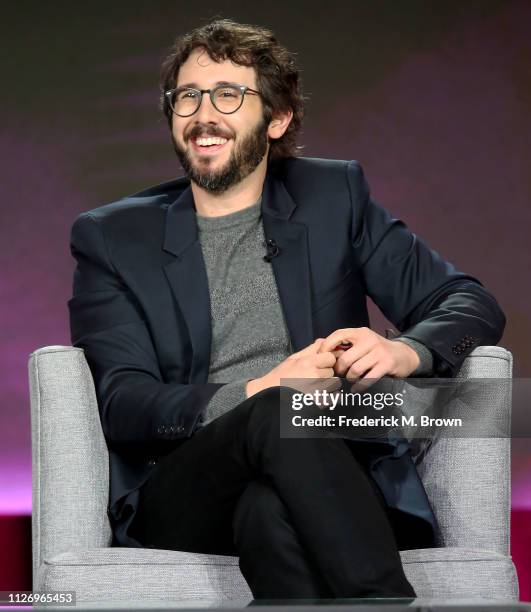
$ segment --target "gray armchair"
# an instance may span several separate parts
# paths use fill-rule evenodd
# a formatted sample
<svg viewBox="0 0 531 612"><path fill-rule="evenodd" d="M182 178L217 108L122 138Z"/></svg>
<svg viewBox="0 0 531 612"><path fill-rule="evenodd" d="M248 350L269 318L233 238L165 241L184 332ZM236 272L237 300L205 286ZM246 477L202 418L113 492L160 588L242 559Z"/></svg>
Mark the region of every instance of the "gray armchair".
<svg viewBox="0 0 531 612"><path fill-rule="evenodd" d="M252 600L252 595L239 569L237 557L197 554L165 550L111 547L111 531L107 515L109 473L107 449L100 423L93 381L82 350L64 346L48 346L32 353L29 362L31 402L33 483L33 514L32 521L34 590L76 591L78 601L132 600L203 601ZM440 548L402 551L401 556L407 576L420 598L485 598L515 600L519 597L515 568L509 554L510 474L510 438L441 438L434 442L418 464L418 468L441 527ZM510 378L512 371L512 355L501 347L478 347L464 362L458 378ZM510 412L510 402L502 398L490 398L487 411L498 414Z"/></svg>

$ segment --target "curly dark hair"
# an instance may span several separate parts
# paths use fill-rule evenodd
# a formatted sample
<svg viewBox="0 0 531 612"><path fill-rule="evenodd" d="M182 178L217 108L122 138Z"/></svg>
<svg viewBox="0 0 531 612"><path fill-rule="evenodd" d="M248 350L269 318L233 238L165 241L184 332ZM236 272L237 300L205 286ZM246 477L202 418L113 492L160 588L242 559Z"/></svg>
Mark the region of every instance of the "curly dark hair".
<svg viewBox="0 0 531 612"><path fill-rule="evenodd" d="M304 146L297 146L297 139L305 112L304 104L305 98L302 94L298 69L295 63L295 53L289 51L279 43L273 33L268 29L252 25L238 23L228 19L217 19L177 38L168 56L162 64L160 81L161 91L160 105L171 129L172 123L172 111L163 92L174 88L180 67L186 61L193 50L203 46L213 61L222 61L229 59L239 65L252 67L256 70L258 88L262 94L264 110L264 119L268 124L276 112L293 110L293 117L287 129L281 138L271 140L268 161L279 158L296 156Z"/></svg>

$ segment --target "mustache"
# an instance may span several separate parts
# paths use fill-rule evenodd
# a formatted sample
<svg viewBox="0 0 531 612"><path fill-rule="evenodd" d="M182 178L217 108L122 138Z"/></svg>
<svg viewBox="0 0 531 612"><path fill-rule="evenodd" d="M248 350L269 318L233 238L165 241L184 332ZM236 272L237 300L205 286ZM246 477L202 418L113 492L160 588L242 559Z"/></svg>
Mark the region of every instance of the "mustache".
<svg viewBox="0 0 531 612"><path fill-rule="evenodd" d="M194 126L187 136L185 140L195 139L201 137L219 137L229 139L233 137L227 134L226 134L211 126L208 127Z"/></svg>

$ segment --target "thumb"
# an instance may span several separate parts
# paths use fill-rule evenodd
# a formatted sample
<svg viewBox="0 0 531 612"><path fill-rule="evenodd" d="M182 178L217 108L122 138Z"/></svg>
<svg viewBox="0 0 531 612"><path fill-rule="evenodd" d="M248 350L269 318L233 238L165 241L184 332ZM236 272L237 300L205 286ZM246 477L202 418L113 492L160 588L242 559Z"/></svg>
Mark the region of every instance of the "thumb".
<svg viewBox="0 0 531 612"><path fill-rule="evenodd" d="M311 344L297 352L293 355L300 356L314 354L318 353L321 345L324 341L324 338L318 338Z"/></svg>

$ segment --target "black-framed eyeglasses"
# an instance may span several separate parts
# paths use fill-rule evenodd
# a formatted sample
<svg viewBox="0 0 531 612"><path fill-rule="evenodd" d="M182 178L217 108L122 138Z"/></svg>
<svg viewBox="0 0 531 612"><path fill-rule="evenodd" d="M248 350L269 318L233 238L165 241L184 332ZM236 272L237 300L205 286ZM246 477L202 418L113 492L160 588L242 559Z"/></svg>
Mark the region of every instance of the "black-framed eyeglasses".
<svg viewBox="0 0 531 612"><path fill-rule="evenodd" d="M242 106L244 99L246 93L261 95L261 93L249 87L235 84L223 84L211 89L202 90L186 87L180 87L165 92L164 95L173 112L180 117L187 117L192 115L197 112L201 104L203 98L203 94L208 93L213 105L220 113L227 114L231 114L237 111Z"/></svg>

